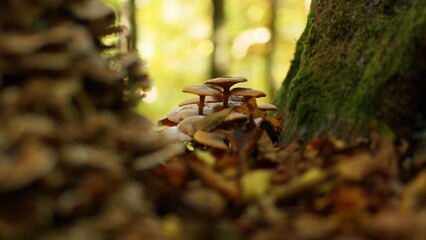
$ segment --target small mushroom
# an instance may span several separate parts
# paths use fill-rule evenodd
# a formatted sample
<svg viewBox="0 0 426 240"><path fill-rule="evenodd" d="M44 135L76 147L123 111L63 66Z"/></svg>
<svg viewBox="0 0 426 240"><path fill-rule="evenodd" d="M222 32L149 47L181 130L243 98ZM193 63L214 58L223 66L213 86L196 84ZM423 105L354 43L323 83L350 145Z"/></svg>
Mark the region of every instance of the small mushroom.
<svg viewBox="0 0 426 240"><path fill-rule="evenodd" d="M224 108L228 107L228 99L230 95L230 88L235 84L248 81L247 80L247 79L243 77L218 77L220 78L216 78L210 79L204 82L204 84L210 84L222 87L223 89L223 104Z"/></svg>
<svg viewBox="0 0 426 240"><path fill-rule="evenodd" d="M199 130L195 132L194 136L194 140L197 142L210 147L223 150L228 150L229 146L225 143L225 137L222 135L218 133L202 131L203 130Z"/></svg>
<svg viewBox="0 0 426 240"><path fill-rule="evenodd" d="M181 131L176 127L178 126L172 126L174 127L169 127L165 129L160 132L160 138L164 141L168 143L172 143L178 141L183 142L190 141L193 139L185 133Z"/></svg>
<svg viewBox="0 0 426 240"><path fill-rule="evenodd" d="M198 113L198 109L196 104L190 104L182 106L176 108L172 110L164 117L160 118L160 119L157 123L157 125L162 126L162 125L171 126L176 126L182 119L180 118L180 114L183 110L184 111L191 109L195 109L196 113L192 115L194 115Z"/></svg>
<svg viewBox="0 0 426 240"><path fill-rule="evenodd" d="M184 108L182 107L178 107L174 109L168 113L166 117L168 117L166 118L172 122L176 123L175 125L180 121L179 116L179 111L180 111Z"/></svg>
<svg viewBox="0 0 426 240"><path fill-rule="evenodd" d="M234 112L232 112L225 118L224 122L231 122L243 120L245 121L249 119L249 115L248 117L247 115L242 113L236 112L232 111Z"/></svg>
<svg viewBox="0 0 426 240"><path fill-rule="evenodd" d="M185 99L180 102L179 105L179 106L183 106L191 104L198 104L199 102L199 97L194 97L186 99ZM217 102L222 101L222 98L219 96L206 96L205 98L205 102Z"/></svg>
<svg viewBox="0 0 426 240"><path fill-rule="evenodd" d="M182 109L182 110L178 112L179 118L179 122L191 116L198 115L199 115L199 109L192 107L193 108L188 108ZM203 107L203 114L201 115L208 115L214 113L214 110L211 108L207 107Z"/></svg>
<svg viewBox="0 0 426 240"><path fill-rule="evenodd" d="M177 129L182 132L190 136L193 136L195 132L195 127L194 129L193 123L198 120L205 118L205 116L201 115L194 115L196 116L191 116L183 120L177 125Z"/></svg>
<svg viewBox="0 0 426 240"><path fill-rule="evenodd" d="M210 103L207 105L213 109L213 110L218 111L224 108L224 106L223 102L217 102L215 103ZM242 102L238 101L234 101L230 100L228 102L228 107L237 107L242 105Z"/></svg>
<svg viewBox="0 0 426 240"><path fill-rule="evenodd" d="M238 96L234 96L230 95L228 100L231 101L236 101L243 102L244 101L244 97Z"/></svg>
<svg viewBox="0 0 426 240"><path fill-rule="evenodd" d="M247 115L246 114L234 111L231 111L225 118L223 121L223 124L221 124L221 129L226 129L229 127L233 128L234 129L240 129L240 130L245 128L250 119L251 118Z"/></svg>
<svg viewBox="0 0 426 240"><path fill-rule="evenodd" d="M181 91L187 93L191 93L199 95L198 112L199 115L203 115L203 110L205 98L207 96L218 96L222 95L222 92L219 90L212 88L208 86L192 85L186 87Z"/></svg>
<svg viewBox="0 0 426 240"><path fill-rule="evenodd" d="M158 127L163 126L168 126L168 127L172 126L176 126L177 123L170 120L167 115L162 117L157 121L157 125Z"/></svg>
<svg viewBox="0 0 426 240"><path fill-rule="evenodd" d="M244 97L246 99L254 97L255 98L265 97L266 95L266 93L262 92L262 91L249 88L233 88L230 93L231 95L240 96Z"/></svg>
<svg viewBox="0 0 426 240"><path fill-rule="evenodd" d="M257 104L257 105L260 110L269 111L277 111L278 109L275 105L271 104L263 103L259 103L261 104Z"/></svg>

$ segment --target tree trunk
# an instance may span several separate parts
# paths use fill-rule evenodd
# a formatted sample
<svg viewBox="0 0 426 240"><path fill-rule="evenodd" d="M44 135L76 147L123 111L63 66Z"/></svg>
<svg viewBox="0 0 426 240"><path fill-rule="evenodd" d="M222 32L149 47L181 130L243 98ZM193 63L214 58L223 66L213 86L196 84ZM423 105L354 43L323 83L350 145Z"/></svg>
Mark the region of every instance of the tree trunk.
<svg viewBox="0 0 426 240"><path fill-rule="evenodd" d="M267 47L267 52L265 57L266 61L265 74L265 78L268 91L271 97L273 98L276 91L276 88L273 77L273 70L274 54L276 45L275 41L276 41L277 19L277 13L278 7L277 0L270 0L269 3L269 10L271 15L270 18L268 27L270 31L270 38L269 43Z"/></svg>
<svg viewBox="0 0 426 240"><path fill-rule="evenodd" d="M129 13L130 13L129 17L130 27L129 42L128 47L129 45L129 52L133 52L134 53L138 51L137 49L138 35L137 25L136 14L137 9L136 8L136 4L135 0L129 0L128 4L129 6Z"/></svg>
<svg viewBox="0 0 426 240"><path fill-rule="evenodd" d="M222 29L224 16L224 1L222 0L212 0L212 40L214 47L211 57L210 78L214 78L216 77L223 76L225 71L224 71L223 67L218 64L218 57L219 51L217 51L221 42L220 39L222 33Z"/></svg>
<svg viewBox="0 0 426 240"><path fill-rule="evenodd" d="M298 42L294 60L288 74L276 96L275 102L279 107L285 119L282 134L283 141L287 142L292 139L306 139L318 134L328 134L347 140L352 140L359 136L366 136L372 131L386 132L401 135L411 134L416 131L424 131L426 124L425 90L426 86L426 0L379 0L369 1L335 0L323 1L317 0L312 2L306 28Z"/></svg>

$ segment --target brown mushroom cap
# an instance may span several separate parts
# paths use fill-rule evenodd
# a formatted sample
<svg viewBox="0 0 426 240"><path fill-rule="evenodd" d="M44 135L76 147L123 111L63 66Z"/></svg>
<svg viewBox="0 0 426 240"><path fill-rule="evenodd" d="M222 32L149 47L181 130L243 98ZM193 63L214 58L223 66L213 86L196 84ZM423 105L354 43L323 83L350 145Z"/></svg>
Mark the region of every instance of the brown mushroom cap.
<svg viewBox="0 0 426 240"><path fill-rule="evenodd" d="M179 111L178 114L179 118L179 122L191 116L198 115L199 115L199 113L198 108L192 107L190 108L185 108ZM208 115L214 113L214 111L213 109L208 107L204 107L203 110L203 115Z"/></svg>
<svg viewBox="0 0 426 240"><path fill-rule="evenodd" d="M247 79L243 77L220 77L216 78L210 79L204 82L204 84L213 84L221 87L225 89L225 88L229 88L228 89L235 84L243 82L247 82Z"/></svg>
<svg viewBox="0 0 426 240"><path fill-rule="evenodd" d="M273 111L277 111L278 109L275 105L266 103L259 103L261 104L257 104L257 105L259 109L268 111L269 110Z"/></svg>
<svg viewBox="0 0 426 240"><path fill-rule="evenodd" d="M181 91L187 93L191 93L196 94L202 96L209 96L222 95L222 93L221 91L208 86L200 85L189 85L191 86L187 86Z"/></svg>
<svg viewBox="0 0 426 240"><path fill-rule="evenodd" d="M229 98L229 101L235 101L244 102L244 97L240 96L232 96L232 94Z"/></svg>
<svg viewBox="0 0 426 240"><path fill-rule="evenodd" d="M170 111L167 115L167 119L171 121L171 122L175 122L176 124L180 121L179 116L179 111L180 111L184 108L182 107L178 107ZM195 104L194 106L196 106Z"/></svg>
<svg viewBox="0 0 426 240"><path fill-rule="evenodd" d="M199 130L195 132L194 136L194 140L206 146L207 146L218 149L227 150L229 149L229 146L224 142L225 138L223 135L216 133L212 132L208 132L200 130Z"/></svg>
<svg viewBox="0 0 426 240"><path fill-rule="evenodd" d="M169 127L163 130L159 133L160 138L167 143L171 143L179 141L183 142L187 141L191 141L192 139L190 136L183 132L178 129L177 126L172 126L174 127Z"/></svg>
<svg viewBox="0 0 426 240"><path fill-rule="evenodd" d="M178 107L171 110L166 116L168 120L164 120L164 117L159 120L158 123L160 124L167 125L168 122L170 126L175 126L183 119L181 118L180 117L180 112L191 109L198 109L198 106L195 104L189 104L187 105ZM176 124L173 124L174 123Z"/></svg>
<svg viewBox="0 0 426 240"><path fill-rule="evenodd" d="M176 126L177 122L174 122L169 119L167 115L162 117L157 121L157 125L158 127L163 126Z"/></svg>
<svg viewBox="0 0 426 240"><path fill-rule="evenodd" d="M235 88L231 90L231 95L241 96L246 97L253 97L258 98L267 96L266 95L266 93L262 92L262 91L249 88Z"/></svg>
<svg viewBox="0 0 426 240"><path fill-rule="evenodd" d="M183 120L177 125L177 129L182 132L190 136L193 136L195 132L195 127L194 129L193 123L198 120L205 118L205 116L201 115L194 115L196 116L191 116Z"/></svg>
<svg viewBox="0 0 426 240"><path fill-rule="evenodd" d="M222 95L222 91L218 90L219 89L212 88L208 86L202 85L204 86L198 85L192 85L185 87L182 91L187 93L191 93L199 95L198 111L198 115L203 115L203 109L206 95L207 96L215 96Z"/></svg>
<svg viewBox="0 0 426 240"><path fill-rule="evenodd" d="M183 106L191 104L196 104L200 102L199 97L194 97L186 99L185 99L180 102L179 105L179 106ZM206 96L205 98L205 102L217 102L222 101L222 98L220 96L216 95L214 96Z"/></svg>
<svg viewBox="0 0 426 240"><path fill-rule="evenodd" d="M248 81L247 80L246 78L240 77L220 77L218 78L210 79L206 81L205 80L205 84L210 84L216 86L220 86L223 90L223 107L226 108L228 107L228 102L230 94L230 87L237 83L244 82Z"/></svg>
<svg viewBox="0 0 426 240"><path fill-rule="evenodd" d="M224 121L226 122L230 122L242 120L248 120L249 118L250 117L245 114L241 113L232 111L225 119Z"/></svg>
<svg viewBox="0 0 426 240"><path fill-rule="evenodd" d="M212 108L212 109L216 111L220 110L224 108L223 106L223 102L217 102L213 103L209 103L208 106ZM242 105L242 102L238 101L228 101L228 107L237 107Z"/></svg>

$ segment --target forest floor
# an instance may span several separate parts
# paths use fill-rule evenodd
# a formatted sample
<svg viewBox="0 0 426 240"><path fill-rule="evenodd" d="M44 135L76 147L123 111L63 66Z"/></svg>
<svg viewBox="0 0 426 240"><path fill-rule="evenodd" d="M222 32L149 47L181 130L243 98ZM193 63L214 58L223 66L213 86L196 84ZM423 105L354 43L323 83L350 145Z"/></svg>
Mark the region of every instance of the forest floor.
<svg viewBox="0 0 426 240"><path fill-rule="evenodd" d="M82 239L167 240L244 240L317 239L426 239L426 152L424 148L413 152L415 144L406 140L372 134L370 138L347 143L332 137L316 137L307 142L294 141L284 145L279 144L279 136L282 119L275 110L261 110L253 99L232 107L223 109L194 121L185 132L193 137L175 142L183 136L172 137L176 127L168 127L157 133L146 124L140 116L130 112L119 118L109 114L94 114L83 123L71 125L73 131L52 131L39 132L39 125L29 124L22 118L12 122L25 122L3 130L24 142L18 153L5 152L0 170L0 239L78 240ZM51 145L25 137L25 131L49 136L48 141ZM51 139L66 139L63 143Z"/></svg>
<svg viewBox="0 0 426 240"><path fill-rule="evenodd" d="M294 141L283 146L277 144L281 118L275 113L266 114L257 108L255 104L247 102L233 110L250 116L250 120L229 125L225 120L229 113L216 113L196 123L195 129L222 135L219 139L228 145L230 149L213 147L209 143L201 144L196 141L186 143L186 152L149 171L143 178L148 179L147 194L152 197L155 211L160 217L163 228L157 228L166 239L241 239L264 240L287 239L426 239L426 169L426 151L412 152L412 142L374 134L368 139L362 139L350 144L331 137L316 137L305 143ZM253 119L263 117L263 123L257 125Z"/></svg>

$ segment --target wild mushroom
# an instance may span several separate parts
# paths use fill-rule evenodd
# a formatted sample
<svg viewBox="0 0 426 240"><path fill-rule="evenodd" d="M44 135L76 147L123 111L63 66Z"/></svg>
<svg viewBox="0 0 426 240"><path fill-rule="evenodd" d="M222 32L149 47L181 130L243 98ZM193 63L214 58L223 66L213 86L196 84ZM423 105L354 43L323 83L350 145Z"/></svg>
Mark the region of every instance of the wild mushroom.
<svg viewBox="0 0 426 240"><path fill-rule="evenodd" d="M213 110L218 111L224 108L223 102L217 102L213 103L209 103L208 106L212 108ZM234 101L230 100L228 102L228 107L237 107L242 105L242 102L238 101Z"/></svg>
<svg viewBox="0 0 426 240"><path fill-rule="evenodd" d="M195 132L195 127L194 129L193 123L198 120L203 119L206 117L202 115L194 115L196 116L191 116L183 120L177 125L177 129L182 132L190 136L193 136Z"/></svg>
<svg viewBox="0 0 426 240"><path fill-rule="evenodd" d="M199 97L194 97L186 99L185 99L180 102L179 105L179 106L183 106L191 104L198 104L199 102ZM218 102L222 101L222 99L221 97L217 95L218 96L206 96L205 98L205 102L209 103L212 102Z"/></svg>
<svg viewBox="0 0 426 240"><path fill-rule="evenodd" d="M176 126L176 122L170 120L167 115L162 117L157 121L157 125L158 127L162 126L166 126L170 127L172 126Z"/></svg>
<svg viewBox="0 0 426 240"><path fill-rule="evenodd" d="M242 113L236 112L232 111L234 112L232 112L225 118L224 122L231 122L238 121L242 120L240 121L245 121L249 120L249 116L246 116L248 115Z"/></svg>
<svg viewBox="0 0 426 240"><path fill-rule="evenodd" d="M174 109L168 113L166 117L168 117L166 118L172 122L176 123L175 125L180 121L179 116L179 111L180 111L184 108L182 107L178 107Z"/></svg>
<svg viewBox="0 0 426 240"><path fill-rule="evenodd" d="M218 77L220 78L216 78L210 79L204 82L204 84L209 84L216 85L222 87L223 91L223 106L224 108L228 107L228 99L230 95L230 88L235 84L248 81L247 80L247 79L243 77Z"/></svg>
<svg viewBox="0 0 426 240"><path fill-rule="evenodd" d="M260 110L269 111L277 111L278 109L275 105L266 103L259 103L261 104L257 104L257 105Z"/></svg>
<svg viewBox="0 0 426 240"><path fill-rule="evenodd" d="M249 88L235 88L230 91L230 93L231 95L240 96L244 97L245 99L246 100L253 97L256 98L265 97L266 95L265 93L259 90L257 90Z"/></svg>
<svg viewBox="0 0 426 240"><path fill-rule="evenodd" d="M199 115L199 109L197 109L193 107L189 108L185 108L179 111L178 114L179 118L179 122L187 118L195 115ZM206 107L202 107L203 111L202 115L208 115L214 113L214 111L212 108Z"/></svg>
<svg viewBox="0 0 426 240"><path fill-rule="evenodd" d="M232 111L226 117L221 125L222 129L226 129L229 127L231 127L236 130L241 130L245 128L247 123L249 122L250 118L249 116L243 113Z"/></svg>
<svg viewBox="0 0 426 240"><path fill-rule="evenodd" d="M192 139L190 136L183 132L178 129L177 126L173 126L165 129L160 132L160 138L167 143L172 143L177 141L184 142L191 141Z"/></svg>
<svg viewBox="0 0 426 240"><path fill-rule="evenodd" d="M181 111L185 113L187 111L194 111L191 109L195 109L196 112L191 115L196 115L198 112L198 108L197 104L188 104L186 105L177 107L172 110L165 116L164 116L157 121L157 126L175 126L184 118L180 118L182 115ZM186 119L187 115L185 115Z"/></svg>
<svg viewBox="0 0 426 240"><path fill-rule="evenodd" d="M199 130L195 132L194 136L194 140L197 142L210 147L223 150L228 150L229 146L225 143L225 137L221 134L212 132L208 132L200 130Z"/></svg>
<svg viewBox="0 0 426 240"><path fill-rule="evenodd" d="M181 91L187 93L191 93L199 95L198 112L199 115L203 115L203 110L205 98L207 96L217 96L222 95L222 92L219 90L212 88L208 86L192 85L186 87Z"/></svg>

